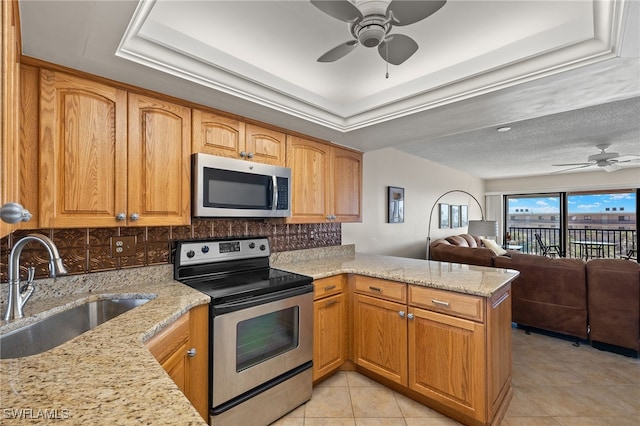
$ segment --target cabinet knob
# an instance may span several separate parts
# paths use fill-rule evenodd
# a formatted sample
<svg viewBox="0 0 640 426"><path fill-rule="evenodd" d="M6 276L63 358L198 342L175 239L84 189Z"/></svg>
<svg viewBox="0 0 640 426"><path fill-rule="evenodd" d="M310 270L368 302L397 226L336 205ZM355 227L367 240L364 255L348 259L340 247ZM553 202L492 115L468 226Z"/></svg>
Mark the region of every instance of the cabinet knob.
<svg viewBox="0 0 640 426"><path fill-rule="evenodd" d="M130 216L130 220L135 221L139 220L140 217L139 214L135 213L132 213Z"/></svg>
<svg viewBox="0 0 640 426"><path fill-rule="evenodd" d="M399 316L403 318L405 317L405 312L403 311L399 311Z"/></svg>
<svg viewBox="0 0 640 426"><path fill-rule="evenodd" d="M14 224L20 222L27 222L32 218L32 214L21 205L20 204L11 202L5 204L0 207L0 219L5 222L10 224Z"/></svg>
<svg viewBox="0 0 640 426"><path fill-rule="evenodd" d="M413 313L409 313L407 316L408 319L410 320L414 319L414 315Z"/></svg>
<svg viewBox="0 0 640 426"><path fill-rule="evenodd" d="M192 348L187 351L187 355L190 357L195 357L197 353L196 349L194 348Z"/></svg>
<svg viewBox="0 0 640 426"><path fill-rule="evenodd" d="M118 212L115 217L117 221L124 221L126 218L126 214L123 212Z"/></svg>
<svg viewBox="0 0 640 426"><path fill-rule="evenodd" d="M247 155L248 154L244 151L242 151L238 154L243 158L245 158Z"/></svg>
<svg viewBox="0 0 640 426"><path fill-rule="evenodd" d="M247 157L251 159L252 158L254 157L254 153L250 152L247 154Z"/></svg>

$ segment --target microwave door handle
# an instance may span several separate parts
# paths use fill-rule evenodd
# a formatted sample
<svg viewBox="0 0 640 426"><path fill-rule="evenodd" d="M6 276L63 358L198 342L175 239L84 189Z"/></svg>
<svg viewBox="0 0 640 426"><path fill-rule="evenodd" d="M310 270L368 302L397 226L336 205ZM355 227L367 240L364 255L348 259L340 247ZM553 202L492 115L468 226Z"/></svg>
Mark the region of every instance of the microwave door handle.
<svg viewBox="0 0 640 426"><path fill-rule="evenodd" d="M275 175L272 175L272 187L273 191L272 204L272 210L275 211L277 210L278 197L277 178Z"/></svg>

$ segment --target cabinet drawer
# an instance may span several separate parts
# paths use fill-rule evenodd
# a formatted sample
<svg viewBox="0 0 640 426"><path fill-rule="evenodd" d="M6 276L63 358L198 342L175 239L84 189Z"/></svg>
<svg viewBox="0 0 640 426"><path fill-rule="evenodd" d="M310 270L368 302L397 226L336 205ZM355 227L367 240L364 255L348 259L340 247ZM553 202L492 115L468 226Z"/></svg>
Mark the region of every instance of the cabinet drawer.
<svg viewBox="0 0 640 426"><path fill-rule="evenodd" d="M337 275L333 276L314 280L314 300L316 300L328 296L341 293L343 291L345 284L345 275Z"/></svg>
<svg viewBox="0 0 640 426"><path fill-rule="evenodd" d="M456 316L482 322L484 321L484 305L482 297L423 287L413 286L409 286L409 304L413 306L420 307L433 311Z"/></svg>
<svg viewBox="0 0 640 426"><path fill-rule="evenodd" d="M375 297L398 302L406 303L406 290L407 286L406 284L374 278L362 276L356 276L355 285L355 291L359 293L370 295Z"/></svg>

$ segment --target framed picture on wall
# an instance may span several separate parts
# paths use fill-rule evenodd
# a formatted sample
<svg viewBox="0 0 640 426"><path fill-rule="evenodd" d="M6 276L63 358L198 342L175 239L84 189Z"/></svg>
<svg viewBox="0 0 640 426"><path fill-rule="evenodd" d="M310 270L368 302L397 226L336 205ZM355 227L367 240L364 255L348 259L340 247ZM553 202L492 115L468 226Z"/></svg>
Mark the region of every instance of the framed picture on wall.
<svg viewBox="0 0 640 426"><path fill-rule="evenodd" d="M458 205L451 205L450 208L450 227L453 228L459 228L460 226L460 206Z"/></svg>
<svg viewBox="0 0 640 426"><path fill-rule="evenodd" d="M387 223L404 223L404 188L388 186L388 216Z"/></svg>
<svg viewBox="0 0 640 426"><path fill-rule="evenodd" d="M450 213L449 206L450 205L441 203L440 205L439 203L439 228L449 228L450 226L449 215Z"/></svg>
<svg viewBox="0 0 640 426"><path fill-rule="evenodd" d="M460 227L464 227L468 226L468 206L466 205L461 205L460 208Z"/></svg>

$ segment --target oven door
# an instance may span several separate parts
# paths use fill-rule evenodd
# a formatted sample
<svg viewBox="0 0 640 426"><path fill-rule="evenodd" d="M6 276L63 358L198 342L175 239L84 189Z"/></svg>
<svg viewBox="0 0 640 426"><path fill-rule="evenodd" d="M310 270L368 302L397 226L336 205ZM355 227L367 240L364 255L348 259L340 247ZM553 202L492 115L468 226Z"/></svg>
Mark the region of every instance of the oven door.
<svg viewBox="0 0 640 426"><path fill-rule="evenodd" d="M291 295L292 290L269 294L260 298L262 303L257 304L255 299L234 303L236 310L218 315L214 314L212 332L212 352L213 356L212 381L212 407L216 407L234 398L300 366L312 360L313 354L313 301L312 284L293 290L293 294L305 291L301 294Z"/></svg>

